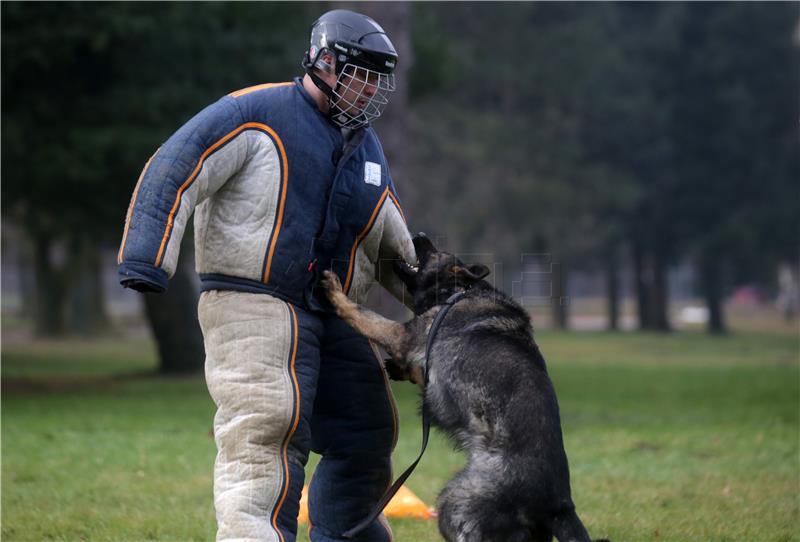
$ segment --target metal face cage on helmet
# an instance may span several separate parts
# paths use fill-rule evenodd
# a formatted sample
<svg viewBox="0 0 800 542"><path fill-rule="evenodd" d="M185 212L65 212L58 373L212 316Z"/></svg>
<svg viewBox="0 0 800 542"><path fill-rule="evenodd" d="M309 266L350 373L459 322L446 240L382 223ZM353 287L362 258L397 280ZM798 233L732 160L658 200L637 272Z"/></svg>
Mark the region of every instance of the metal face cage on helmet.
<svg viewBox="0 0 800 542"><path fill-rule="evenodd" d="M395 90L394 71L397 60L397 54L390 40L381 27L369 17L346 10L334 10L324 14L312 26L311 43L302 64L305 70L316 86L328 96L331 120L339 126L354 129L365 125L381 115L389 100L389 94ZM338 77L332 88L315 73L315 68ZM336 60L332 66L324 60L328 54Z"/></svg>
<svg viewBox="0 0 800 542"><path fill-rule="evenodd" d="M337 124L346 128L357 128L366 124L379 117L382 113L389 100L389 93L395 91L394 74L386 74L348 63L338 75L337 83L330 98L331 118Z"/></svg>

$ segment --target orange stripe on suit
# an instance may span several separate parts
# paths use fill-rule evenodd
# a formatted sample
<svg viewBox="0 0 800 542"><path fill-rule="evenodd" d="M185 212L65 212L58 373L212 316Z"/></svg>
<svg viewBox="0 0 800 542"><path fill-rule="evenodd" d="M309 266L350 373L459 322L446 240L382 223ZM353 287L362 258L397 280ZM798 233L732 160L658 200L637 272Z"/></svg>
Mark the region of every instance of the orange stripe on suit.
<svg viewBox="0 0 800 542"><path fill-rule="evenodd" d="M389 193L389 197L391 198L399 212L404 222L407 222L403 210L394 194L393 194L390 189Z"/></svg>
<svg viewBox="0 0 800 542"><path fill-rule="evenodd" d="M236 98L240 97L253 92L265 89L270 88L293 85L295 84L292 82L283 82L281 83L269 83L256 85L249 87L233 92L229 93L228 96Z"/></svg>
<svg viewBox="0 0 800 542"><path fill-rule="evenodd" d="M283 221L288 182L288 162L285 149L281 140L273 130L265 125L262 125L273 137L280 152L282 168L282 177L280 201L274 229L262 278L262 283L268 283L270 274L272 261L278 237Z"/></svg>
<svg viewBox="0 0 800 542"><path fill-rule="evenodd" d="M264 131L272 137L280 153L283 175L281 193L273 237L269 250L263 278L264 283L268 281L272 258L280 229L283 221L288 175L288 161L283 143L273 129L262 123L250 122L241 125L218 140L202 153L194 169L178 190L175 200L168 216L167 223L155 262L156 268L161 265L173 225L175 215L179 207L184 192L193 182L201 170L208 156L235 137L247 130L252 129Z"/></svg>
<svg viewBox="0 0 800 542"><path fill-rule="evenodd" d="M118 254L118 258L117 262L118 264L122 263L123 254L127 238L130 222L142 180L150 164L160 149L160 147L147 161L137 181L132 198L132 199L127 212L124 231L122 240Z"/></svg>
<svg viewBox="0 0 800 542"><path fill-rule="evenodd" d="M388 186L387 187L381 196L366 226L358 235L352 247L350 254L350 261L348 266L348 270L343 289L345 293L348 293L352 279L356 253L358 246L370 231L376 219L383 204L387 197L391 192Z"/></svg>
<svg viewBox="0 0 800 542"><path fill-rule="evenodd" d="M295 364L298 345L298 340L299 330L296 313L293 306L289 303L287 304L292 315L293 335L293 343L290 361L290 374L295 394L295 413L292 425L282 444L281 451L281 455L285 476L282 493L276 506L272 514L271 522L281 541L284 542L284 537L277 525L277 520L281 509L285 501L290 483L290 474L288 462L288 446L298 426L300 417L300 392L297 377L295 371Z"/></svg>

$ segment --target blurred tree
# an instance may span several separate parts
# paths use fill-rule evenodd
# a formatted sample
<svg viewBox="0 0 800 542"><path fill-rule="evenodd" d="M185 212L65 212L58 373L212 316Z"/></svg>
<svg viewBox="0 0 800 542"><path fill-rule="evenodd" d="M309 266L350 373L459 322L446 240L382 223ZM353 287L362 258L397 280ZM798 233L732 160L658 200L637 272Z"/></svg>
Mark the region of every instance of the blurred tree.
<svg viewBox="0 0 800 542"><path fill-rule="evenodd" d="M126 207L141 166L167 136L201 108L229 91L265 81L285 80L299 72L298 63L306 46L308 27L321 8L318 4L212 3L197 4L185 3L2 3L2 78L4 134L1 145L4 158L3 213L25 229L36 247L38 305L37 328L41 335L65 332L68 293L76 288L77 278L91 276L99 260L85 252L118 243ZM176 321L165 322L174 336L183 336L185 329L197 326L196 317L188 315ZM103 306L101 300L85 303L84 314ZM78 287L88 296L101 294L101 287ZM187 274L177 274L175 281L192 280ZM171 303L165 296L153 303ZM173 282L171 287L186 290L185 286ZM202 358L193 360L194 367L202 365ZM161 359L166 367L173 361Z"/></svg>
<svg viewBox="0 0 800 542"><path fill-rule="evenodd" d="M759 274L753 255L762 254L760 275L771 275L777 260L796 253L797 203L791 183L797 176L796 113L797 72L789 39L798 14L790 4L716 4L552 4L459 4L415 6L414 38L417 61L411 84L414 179L433 179L411 212L421 216L424 230L446 232L456 246L490 247L502 261L518 260L519 249L549 252L562 271L553 275L553 320L562 326L567 320L565 300L570 267L607 268L610 321L614 321L620 246L628 243L634 269L640 329L670 330L668 267L692 254L703 254L706 295L713 329L722 329L721 304L724 287L719 266L731 261L739 279Z"/></svg>
<svg viewBox="0 0 800 542"><path fill-rule="evenodd" d="M635 204L624 218L632 248L640 321L642 329L668 329L666 267L680 257L692 256L698 263L700 284L710 310L709 331L717 333L725 331L722 306L726 286L723 269L736 261L740 279L753 276L754 267L774 269L777 259L796 250L799 211L796 198L787 198L798 172L794 121L797 109L798 71L793 68L791 38L797 15L790 5L700 4L621 4L616 5L617 43L621 45L629 78L615 93L629 124L589 143L588 147L597 150L597 158L634 178L641 187Z"/></svg>
<svg viewBox="0 0 800 542"><path fill-rule="evenodd" d="M608 237L612 245L619 233L618 224L625 224L632 246L638 289L640 328L669 330L667 266L687 253L698 255L701 284L710 311L709 331L724 332L722 302L725 291L724 267L734 261L740 279L754 276L752 267L774 270L776 262L796 256L799 209L795 195L798 166L796 120L797 114L798 69L791 39L797 20L796 9L787 4L761 5L618 4L599 13L596 22L607 29L605 35L614 46L598 48L589 54L594 63L602 62L597 84L590 86L588 105L581 110L582 169L600 166L613 177L605 184L614 191L624 190L631 198L622 197L596 206L606 225L591 232L596 242ZM631 191L630 180L639 185Z"/></svg>
<svg viewBox="0 0 800 542"><path fill-rule="evenodd" d="M102 81L108 73L110 59L102 39L92 39L94 25L98 22L96 14L76 4L35 4L4 3L2 7L2 61L4 136L2 142L4 160L3 212L26 230L34 246L35 276L37 280L36 329L39 334L59 334L66 331L66 302L73 280L88 270L84 267L97 263L89 248L101 230L86 226L93 216L91 207L84 198L75 198L77 186L92 186L100 200L107 200L112 183L103 183L98 161L104 150L102 134L89 134L85 128L91 121L93 110L88 107L103 89ZM87 149L87 142L100 143L99 148ZM54 22L64 25L54 32L51 26Z"/></svg>
<svg viewBox="0 0 800 542"><path fill-rule="evenodd" d="M660 78L669 76L653 65L654 50L660 50L668 44L671 30L669 12L656 4L621 4L609 4L597 22L604 30L604 38L611 44L605 48L603 68L593 80L583 118L582 142L588 162L608 172L604 184L607 189L617 193L617 198L600 209L602 228L592 234L605 257L609 300L609 322L614 322L619 246L626 239L631 248L638 316L640 329L666 330L670 328L668 313L667 266L674 254L674 242L670 228L663 219L667 215L661 207L665 185L670 181L671 149L666 127L669 116L660 88Z"/></svg>
<svg viewBox="0 0 800 542"><path fill-rule="evenodd" d="M798 66L790 37L798 16L794 4L659 4L617 3L421 4L364 4L395 37L401 53L400 89L379 125L413 229L449 235L449 246L494 253L495 260L516 266L521 252L547 252L558 265L552 303L555 323L568 324L569 273L572 268L607 269L610 322L614 321L621 253L630 252L636 273L640 328L669 330L667 266L689 255L698 262L714 330L724 330L722 265L732 270L732 280L771 280L777 261L796 259L798 222L796 134ZM67 300L72 299L70 321L86 320L103 302L89 299L101 289L89 287L97 259L86 251L118 243L123 213L139 169L158 144L200 108L230 90L295 74L310 22L325 8L321 4L41 3L3 2L2 8L2 59L4 184L2 210L29 233L37 263L40 333L63 331Z"/></svg>
<svg viewBox="0 0 800 542"><path fill-rule="evenodd" d="M793 260L797 254L797 234L800 229L800 206L797 197L797 180L800 174L797 131L799 78L797 51L791 40L798 22L797 5L788 4L702 4L683 11L680 29L681 64L674 80L672 135L676 151L676 180L669 198L674 210L675 226L698 263L701 285L709 310L709 332L725 333L723 301L729 283L725 280L724 269L735 264L740 279L754 276L759 267L773 269L781 259Z"/></svg>
<svg viewBox="0 0 800 542"><path fill-rule="evenodd" d="M431 216L440 220L436 229L446 228L460 246L491 246L500 261L519 261L519 252L537 252L550 263L551 303L555 325L567 327L569 269L589 251L596 252L619 229L609 217L630 205L632 184L624 172L614 171L588 151L589 132L601 139L606 126L593 127L598 92L609 92L604 85L606 74L619 68L621 59L610 33L616 29L602 22L609 17L609 5L562 4L474 4L442 7L440 12L426 10L427 19L435 12L444 33L420 32L417 54L421 73L412 80L412 95L420 98L414 140L420 141L415 158L418 178L435 178L440 187L426 186L429 196L423 205L440 207ZM439 77L432 66L440 66Z"/></svg>

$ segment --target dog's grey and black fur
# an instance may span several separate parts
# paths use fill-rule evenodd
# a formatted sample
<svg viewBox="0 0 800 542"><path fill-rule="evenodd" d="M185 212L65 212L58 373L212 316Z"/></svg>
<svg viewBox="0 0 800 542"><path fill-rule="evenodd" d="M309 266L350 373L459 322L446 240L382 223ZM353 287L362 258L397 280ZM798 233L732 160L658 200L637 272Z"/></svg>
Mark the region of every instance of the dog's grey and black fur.
<svg viewBox="0 0 800 542"><path fill-rule="evenodd" d="M393 377L402 376L421 385L424 370L430 371L422 403L434 424L449 434L469 455L468 465L442 490L437 502L440 533L449 542L533 542L557 540L587 542L591 540L575 511L571 498L567 458L564 450L556 395L541 354L535 343L529 316L518 304L483 280L490 270L481 264L466 266L451 254L437 252L428 238L419 235L413 240L419 260L418 270L400 261L394 268L413 296L415 318L402 325L356 305L345 296L335 275L326 272L323 281L337 314L363 335L383 346L392 358L386 368ZM442 305L454 292L469 290L452 308L438 329L426 367L425 352L429 328Z"/></svg>

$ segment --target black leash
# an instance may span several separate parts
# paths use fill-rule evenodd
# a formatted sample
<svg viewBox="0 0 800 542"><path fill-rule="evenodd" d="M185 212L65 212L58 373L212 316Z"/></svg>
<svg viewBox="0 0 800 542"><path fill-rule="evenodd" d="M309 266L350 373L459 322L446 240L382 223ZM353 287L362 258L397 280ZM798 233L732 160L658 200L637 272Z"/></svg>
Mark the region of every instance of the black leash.
<svg viewBox="0 0 800 542"><path fill-rule="evenodd" d="M417 458L396 480L384 494L368 517L352 528L341 535L346 539L351 539L362 531L376 519L414 470L422 458L428 444L430 425L430 417L423 403L422 418L422 442L421 449ZM423 394L428 385L430 369L430 355L433 343L439 327L450 309L457 302L469 291L465 289L450 296L437 314L432 323L428 336L425 355L426 363L424 374Z"/></svg>

